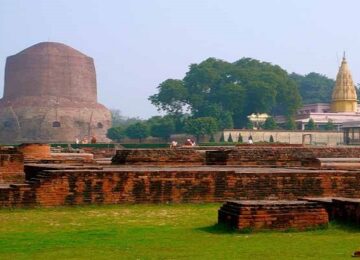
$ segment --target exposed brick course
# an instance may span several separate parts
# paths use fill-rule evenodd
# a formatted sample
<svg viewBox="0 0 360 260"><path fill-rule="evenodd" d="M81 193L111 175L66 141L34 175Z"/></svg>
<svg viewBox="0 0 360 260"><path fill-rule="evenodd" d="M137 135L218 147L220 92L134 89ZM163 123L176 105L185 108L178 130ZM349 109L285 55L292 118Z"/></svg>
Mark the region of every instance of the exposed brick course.
<svg viewBox="0 0 360 260"><path fill-rule="evenodd" d="M25 178L24 169L24 159L22 154L17 151L13 149L10 149L6 150L0 150L0 184L4 184L17 183L24 182Z"/></svg>
<svg viewBox="0 0 360 260"><path fill-rule="evenodd" d="M182 149L124 149L116 151L116 155L112 158L112 163L122 165L122 164L135 165L203 165L205 160L205 151L188 148Z"/></svg>
<svg viewBox="0 0 360 260"><path fill-rule="evenodd" d="M213 167L189 167L185 168L177 167L170 168L138 167L126 167L119 169L79 170L75 169L65 170L48 170L33 174L28 186L0 190L3 198L0 202L2 206L23 205L24 201L33 205L77 205L89 203L110 204L124 203L207 202L220 202L231 199L245 199L249 200L270 199L293 200L304 196L321 197L343 197L356 198L360 197L360 173L355 171L318 171L287 169L260 168L256 169L250 168L237 169L233 168L224 169Z"/></svg>
<svg viewBox="0 0 360 260"><path fill-rule="evenodd" d="M257 230L262 229L271 229L282 230L291 229L302 230L310 228L315 228L320 226L324 226L328 224L328 215L325 209L320 204L315 202L297 201L243 201L228 201L218 210L218 223L227 225L232 228L240 230L249 229Z"/></svg>

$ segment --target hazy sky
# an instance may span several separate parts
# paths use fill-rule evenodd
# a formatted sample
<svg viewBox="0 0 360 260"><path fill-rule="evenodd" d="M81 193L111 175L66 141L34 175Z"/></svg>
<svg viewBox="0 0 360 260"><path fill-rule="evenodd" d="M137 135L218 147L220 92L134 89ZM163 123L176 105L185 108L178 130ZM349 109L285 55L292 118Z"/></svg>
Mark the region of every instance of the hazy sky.
<svg viewBox="0 0 360 260"><path fill-rule="evenodd" d="M2 96L4 70L6 57L14 54L36 43L49 40L67 44L94 58L97 73L98 93L99 101L110 108L120 109L124 115L147 118L158 113L147 99L149 95L156 93L156 87L167 78L183 78L191 63L198 63L209 57L215 57L232 62L243 57L250 57L277 64L288 71L304 74L314 71L334 78L336 74L343 50L346 50L348 60L355 82L360 82L360 31L359 0L192 0L42 0L0 0L0 96Z"/></svg>

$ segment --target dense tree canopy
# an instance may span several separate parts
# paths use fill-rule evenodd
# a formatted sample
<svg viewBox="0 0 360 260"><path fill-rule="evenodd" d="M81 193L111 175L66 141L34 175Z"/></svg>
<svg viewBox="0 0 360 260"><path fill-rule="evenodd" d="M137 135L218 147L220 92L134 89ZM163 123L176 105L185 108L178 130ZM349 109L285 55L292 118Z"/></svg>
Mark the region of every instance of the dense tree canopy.
<svg viewBox="0 0 360 260"><path fill-rule="evenodd" d="M150 133L148 124L140 122L138 122L127 127L125 131L126 136L131 137L129 138L139 139L140 143L142 139L148 137Z"/></svg>
<svg viewBox="0 0 360 260"><path fill-rule="evenodd" d="M268 117L265 121L263 125L263 128L267 130L273 130L277 128L277 125L273 117Z"/></svg>
<svg viewBox="0 0 360 260"><path fill-rule="evenodd" d="M210 117L200 117L198 118L191 118L187 120L186 120L184 129L186 133L192 134L196 136L197 139L202 136L207 135L211 135L218 131L218 126L217 122L214 118Z"/></svg>
<svg viewBox="0 0 360 260"><path fill-rule="evenodd" d="M116 127L108 128L106 136L110 139L114 141L120 142L125 136L125 131L123 127L119 126Z"/></svg>
<svg viewBox="0 0 360 260"><path fill-rule="evenodd" d="M177 80L169 79L165 81L158 86L158 93L150 96L149 100L160 110L170 113L180 113L187 107L194 118L205 117L211 117L216 119L221 128L241 127L246 125L247 120L246 116L252 113L265 113L293 115L296 110L301 104L301 99L295 83L288 75L286 71L275 65L248 58L244 58L232 63L212 58L210 58L198 64L192 64L183 80Z"/></svg>
<svg viewBox="0 0 360 260"><path fill-rule="evenodd" d="M176 128L175 121L171 116L167 116L163 117L156 116L151 118L147 121L150 127L150 132L151 136L156 137L164 138L165 139L169 139L171 134L175 133Z"/></svg>
<svg viewBox="0 0 360 260"><path fill-rule="evenodd" d="M312 72L304 76L297 74L293 73L289 76L297 83L302 100L304 104L319 103L328 103L331 101L331 97L335 82L334 80L320 74Z"/></svg>

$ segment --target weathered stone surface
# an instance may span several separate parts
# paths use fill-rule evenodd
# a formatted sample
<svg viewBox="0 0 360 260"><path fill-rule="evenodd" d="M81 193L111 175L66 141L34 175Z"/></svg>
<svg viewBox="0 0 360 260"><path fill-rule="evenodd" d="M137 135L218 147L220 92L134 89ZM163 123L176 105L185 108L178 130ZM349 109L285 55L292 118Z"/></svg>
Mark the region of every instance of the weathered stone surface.
<svg viewBox="0 0 360 260"><path fill-rule="evenodd" d="M284 230L289 229L303 230L309 228L313 228L326 225L328 224L328 215L325 209L319 204L315 202L297 201L266 201L262 200L256 201L239 200L241 201L228 201L218 210L218 223L227 225L237 230L251 229L255 230L268 229Z"/></svg>
<svg viewBox="0 0 360 260"><path fill-rule="evenodd" d="M110 112L102 105L97 102L95 69L93 59L66 45L60 43L44 42L30 47L15 55L8 57L5 70L5 81L4 96L0 101L0 142L7 143L30 141L37 141L60 142L67 141L74 142L76 137L80 138L95 135L98 141L107 141L105 134L111 123Z"/></svg>

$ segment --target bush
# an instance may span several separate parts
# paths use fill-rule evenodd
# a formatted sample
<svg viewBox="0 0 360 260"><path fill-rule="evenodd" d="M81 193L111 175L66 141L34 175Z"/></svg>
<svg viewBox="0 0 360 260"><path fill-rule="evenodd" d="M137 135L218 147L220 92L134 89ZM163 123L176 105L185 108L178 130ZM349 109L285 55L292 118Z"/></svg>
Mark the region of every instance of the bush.
<svg viewBox="0 0 360 260"><path fill-rule="evenodd" d="M274 141L274 139L272 135L271 135L269 139L269 142L273 143Z"/></svg>
<svg viewBox="0 0 360 260"><path fill-rule="evenodd" d="M219 141L221 143L225 142L224 135L223 131L222 133Z"/></svg>

